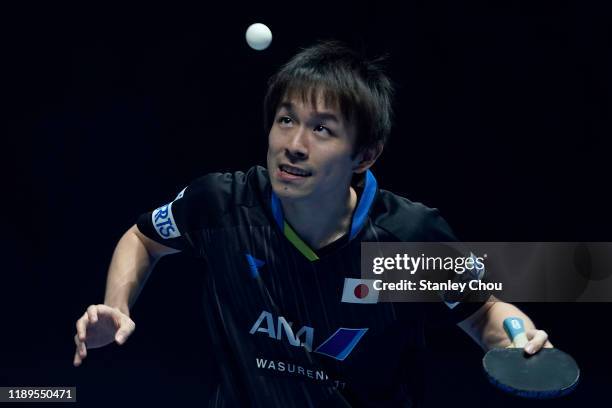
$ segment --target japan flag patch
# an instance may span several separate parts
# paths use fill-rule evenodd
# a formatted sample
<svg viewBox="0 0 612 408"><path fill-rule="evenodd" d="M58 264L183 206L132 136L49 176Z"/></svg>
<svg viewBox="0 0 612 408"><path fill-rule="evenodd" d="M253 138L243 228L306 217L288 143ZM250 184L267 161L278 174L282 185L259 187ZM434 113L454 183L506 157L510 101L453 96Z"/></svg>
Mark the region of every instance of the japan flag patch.
<svg viewBox="0 0 612 408"><path fill-rule="evenodd" d="M373 286L374 279L363 279L345 278L341 302L345 303L378 304L379 291L375 290Z"/></svg>

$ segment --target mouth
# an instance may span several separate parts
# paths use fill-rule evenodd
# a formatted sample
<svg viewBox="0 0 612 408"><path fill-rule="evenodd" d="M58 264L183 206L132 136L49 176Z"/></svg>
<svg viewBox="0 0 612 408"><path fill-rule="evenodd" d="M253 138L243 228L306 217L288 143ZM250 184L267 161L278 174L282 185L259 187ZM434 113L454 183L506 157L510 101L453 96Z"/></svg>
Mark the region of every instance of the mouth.
<svg viewBox="0 0 612 408"><path fill-rule="evenodd" d="M291 176L302 177L308 177L312 175L312 173L303 169L285 164L279 164L279 169L281 173L285 173Z"/></svg>

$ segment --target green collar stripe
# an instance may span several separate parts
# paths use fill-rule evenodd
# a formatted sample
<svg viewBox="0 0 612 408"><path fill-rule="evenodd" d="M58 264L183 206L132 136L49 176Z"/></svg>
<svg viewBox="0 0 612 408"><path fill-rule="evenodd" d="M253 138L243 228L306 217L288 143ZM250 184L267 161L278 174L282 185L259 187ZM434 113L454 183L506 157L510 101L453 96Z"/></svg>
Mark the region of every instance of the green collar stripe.
<svg viewBox="0 0 612 408"><path fill-rule="evenodd" d="M313 261L320 259L313 250L299 237L286 221L284 223L284 235L308 260Z"/></svg>

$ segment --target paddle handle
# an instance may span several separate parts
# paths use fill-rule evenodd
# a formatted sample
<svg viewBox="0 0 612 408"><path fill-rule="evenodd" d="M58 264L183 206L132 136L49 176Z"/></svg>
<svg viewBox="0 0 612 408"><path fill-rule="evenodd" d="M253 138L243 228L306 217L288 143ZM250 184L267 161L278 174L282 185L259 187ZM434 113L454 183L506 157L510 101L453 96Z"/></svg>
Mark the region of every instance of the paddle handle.
<svg viewBox="0 0 612 408"><path fill-rule="evenodd" d="M520 348L524 348L528 341L525 330L524 323L522 319L517 317L508 317L503 322L503 326L510 339L511 339L515 347Z"/></svg>

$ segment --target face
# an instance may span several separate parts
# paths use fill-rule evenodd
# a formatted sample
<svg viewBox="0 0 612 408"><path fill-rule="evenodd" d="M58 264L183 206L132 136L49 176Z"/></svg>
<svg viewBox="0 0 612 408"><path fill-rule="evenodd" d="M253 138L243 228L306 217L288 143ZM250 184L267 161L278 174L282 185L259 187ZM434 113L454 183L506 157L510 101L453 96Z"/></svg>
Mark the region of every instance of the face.
<svg viewBox="0 0 612 408"><path fill-rule="evenodd" d="M273 190L281 199L298 200L311 200L316 201L336 198L348 191L352 176L360 160L360 155L351 158L356 140L356 132L354 126L345 120L336 106L326 106L320 96L315 106L309 100L305 103L299 98L285 98L281 102L269 134L269 144L267 156L267 164Z"/></svg>

